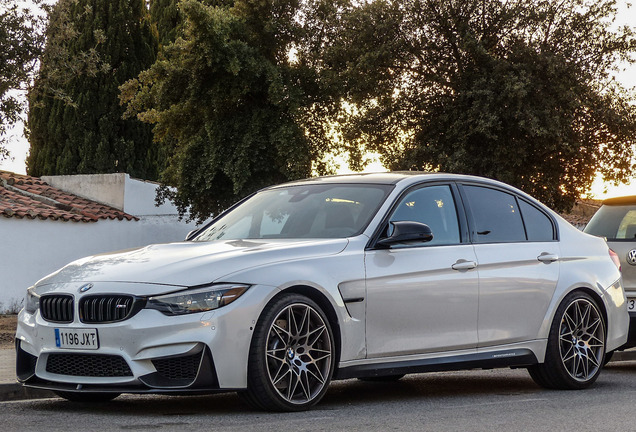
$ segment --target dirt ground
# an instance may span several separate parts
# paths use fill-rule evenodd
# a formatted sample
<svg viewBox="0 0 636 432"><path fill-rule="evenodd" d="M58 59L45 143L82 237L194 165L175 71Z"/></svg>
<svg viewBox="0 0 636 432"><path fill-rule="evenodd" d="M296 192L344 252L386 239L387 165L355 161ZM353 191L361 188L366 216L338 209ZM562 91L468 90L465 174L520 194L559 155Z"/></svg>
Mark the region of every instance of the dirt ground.
<svg viewBox="0 0 636 432"><path fill-rule="evenodd" d="M0 349L9 349L14 348L14 339L17 323L17 315L0 315Z"/></svg>

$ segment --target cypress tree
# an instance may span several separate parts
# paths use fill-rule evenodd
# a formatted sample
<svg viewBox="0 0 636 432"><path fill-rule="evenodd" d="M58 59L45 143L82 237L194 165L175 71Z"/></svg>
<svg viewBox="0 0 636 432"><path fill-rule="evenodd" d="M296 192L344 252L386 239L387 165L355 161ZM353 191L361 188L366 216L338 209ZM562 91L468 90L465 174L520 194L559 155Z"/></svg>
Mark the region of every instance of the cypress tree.
<svg viewBox="0 0 636 432"><path fill-rule="evenodd" d="M183 21L177 5L178 0L149 0L150 8L151 20L154 26L156 27L160 46L165 46L172 42L174 42L179 34L183 29Z"/></svg>
<svg viewBox="0 0 636 432"><path fill-rule="evenodd" d="M32 175L41 175L126 172L136 177L156 180L159 168L158 152L149 127L135 119L122 119L123 109L119 102L119 86L151 65L156 58L157 42L152 33L149 16L144 0L61 0L52 8L47 35L47 43L41 61L40 73L29 95L30 110L28 120L30 151L27 161L27 172Z"/></svg>

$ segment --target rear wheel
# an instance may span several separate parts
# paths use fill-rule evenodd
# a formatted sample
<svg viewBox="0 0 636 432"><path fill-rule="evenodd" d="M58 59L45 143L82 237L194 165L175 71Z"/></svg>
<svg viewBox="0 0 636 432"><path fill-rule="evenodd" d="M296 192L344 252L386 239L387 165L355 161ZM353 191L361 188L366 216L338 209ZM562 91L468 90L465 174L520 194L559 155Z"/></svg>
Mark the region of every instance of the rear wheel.
<svg viewBox="0 0 636 432"><path fill-rule="evenodd" d="M249 403L259 409L279 411L298 411L307 409L317 403L324 395L330 382L334 367L334 340L330 324L325 314L315 302L304 296L296 294L285 294L267 306L257 324L251 346L248 369L248 389L240 395Z"/></svg>
<svg viewBox="0 0 636 432"><path fill-rule="evenodd" d="M106 393L84 392L76 392L58 391L54 391L55 394L69 401L75 402L98 403L103 402L107 402L119 396L121 393Z"/></svg>
<svg viewBox="0 0 636 432"><path fill-rule="evenodd" d="M537 384L547 388L560 389L580 389L588 387L594 383L601 371L605 355L605 345L606 325L602 314L596 302L587 293L576 291L567 296L557 310L548 339L545 362L528 368L530 374Z"/></svg>

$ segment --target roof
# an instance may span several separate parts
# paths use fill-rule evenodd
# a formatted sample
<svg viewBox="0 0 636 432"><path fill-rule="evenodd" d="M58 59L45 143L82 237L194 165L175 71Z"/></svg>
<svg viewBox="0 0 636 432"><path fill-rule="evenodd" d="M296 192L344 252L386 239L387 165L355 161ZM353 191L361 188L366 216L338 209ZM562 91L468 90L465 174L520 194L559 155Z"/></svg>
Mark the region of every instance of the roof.
<svg viewBox="0 0 636 432"><path fill-rule="evenodd" d="M621 197L609 198L603 201L603 205L632 205L636 204L636 195L632 195L634 196L625 196Z"/></svg>
<svg viewBox="0 0 636 432"><path fill-rule="evenodd" d="M265 189L273 188L286 187L291 185L325 183L350 184L380 184L393 185L401 182L407 180L414 182L420 181L425 179L430 180L471 181L488 182L499 185L505 185L502 183L488 178L469 175L440 172L412 171L391 171L389 172L367 173L358 173L322 176L302 179L271 186Z"/></svg>
<svg viewBox="0 0 636 432"><path fill-rule="evenodd" d="M9 218L45 219L79 222L96 222L101 219L134 220L140 219L110 206L86 199L51 186L39 178L30 176L17 174L5 171L0 171L0 215Z"/></svg>

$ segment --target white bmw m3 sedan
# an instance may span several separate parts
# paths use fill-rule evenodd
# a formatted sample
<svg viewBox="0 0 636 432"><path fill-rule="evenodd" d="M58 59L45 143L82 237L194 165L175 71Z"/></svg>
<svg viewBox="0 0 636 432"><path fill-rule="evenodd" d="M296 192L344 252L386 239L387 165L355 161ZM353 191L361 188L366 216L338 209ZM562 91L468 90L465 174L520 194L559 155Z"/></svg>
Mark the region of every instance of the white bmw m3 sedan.
<svg viewBox="0 0 636 432"><path fill-rule="evenodd" d="M71 263L28 288L24 309L20 312L16 338L18 380L27 386L52 390L68 400L105 401L124 393L188 394L236 391L256 409L288 411L305 410L322 399L332 379L396 380L409 373L476 368L525 367L538 385L558 389L582 389L594 383L602 369L605 353L626 343L629 319L618 265L604 240L580 232L552 211L519 190L493 180L450 174L385 173L314 178L270 187L251 195L187 237L186 241L92 256Z"/></svg>

